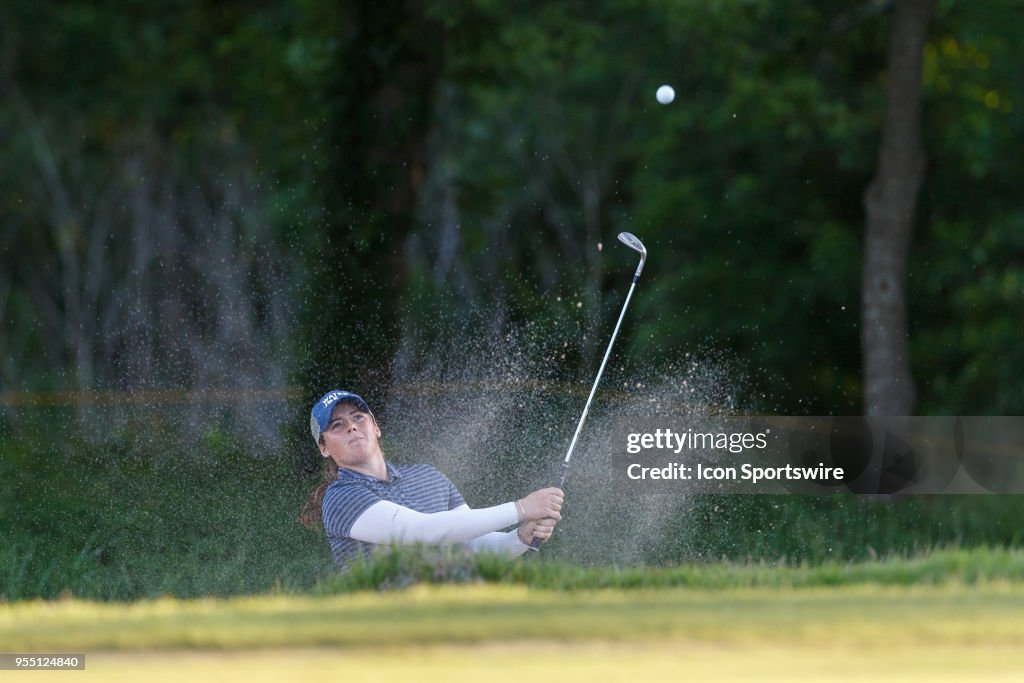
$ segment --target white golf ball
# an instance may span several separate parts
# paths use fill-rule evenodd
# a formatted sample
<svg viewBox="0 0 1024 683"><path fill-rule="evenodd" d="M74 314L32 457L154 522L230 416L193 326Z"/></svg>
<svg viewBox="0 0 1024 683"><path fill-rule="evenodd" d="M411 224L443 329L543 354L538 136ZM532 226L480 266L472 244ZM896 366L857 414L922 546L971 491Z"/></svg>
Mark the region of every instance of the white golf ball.
<svg viewBox="0 0 1024 683"><path fill-rule="evenodd" d="M670 85L661 85L656 92L656 98L659 103L663 105L667 105L673 101L675 96L675 91Z"/></svg>

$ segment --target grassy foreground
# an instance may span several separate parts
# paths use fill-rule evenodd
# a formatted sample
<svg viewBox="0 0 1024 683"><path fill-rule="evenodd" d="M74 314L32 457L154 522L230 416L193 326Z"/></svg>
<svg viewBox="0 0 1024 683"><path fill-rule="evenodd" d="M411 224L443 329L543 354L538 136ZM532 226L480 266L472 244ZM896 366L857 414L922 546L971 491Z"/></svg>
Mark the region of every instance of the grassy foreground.
<svg viewBox="0 0 1024 683"><path fill-rule="evenodd" d="M425 586L384 594L364 593L320 597L278 596L224 600L161 600L122 605L73 601L25 603L0 607L0 638L12 651L86 652L86 671L13 674L38 680L73 679L83 681L243 680L250 683L290 680L315 680L344 673L345 681L521 681L541 677L564 681L792 681L1020 680L1024 673L1024 585L997 582L903 587L865 585L798 589L757 587L716 590L677 588L561 592L514 586Z"/></svg>
<svg viewBox="0 0 1024 683"><path fill-rule="evenodd" d="M326 646L361 649L389 645L422 646L521 641L559 643L680 641L735 646L784 644L808 646L841 645L886 648L917 645L944 646L967 643L1014 647L1024 646L1024 586L996 583L969 587L955 584L914 588L866 586L801 589L746 588L711 591L688 589L655 589L558 592L511 586L422 586L395 593L308 597L294 596L182 601L169 599L127 604L103 604L72 601L7 605L0 608L0 639L11 651L130 651L203 648L220 650Z"/></svg>
<svg viewBox="0 0 1024 683"><path fill-rule="evenodd" d="M458 585L421 583L394 591L359 590L337 581L325 583L316 594L188 600L166 598L128 603L92 602L73 599L0 604L0 640L7 652L74 652L88 655L85 672L33 672L33 681L72 676L77 680L244 680L248 682L313 679L343 674L346 681L521 681L543 676L563 681L774 680L856 681L865 680L1021 680L1024 673L1024 583L1019 577L1020 552L945 553L932 558L823 569L712 566L648 571L649 585L641 585L642 570L576 569L574 573L541 563L513 564L521 572L496 583L474 579ZM561 573L561 589L548 586Z"/></svg>

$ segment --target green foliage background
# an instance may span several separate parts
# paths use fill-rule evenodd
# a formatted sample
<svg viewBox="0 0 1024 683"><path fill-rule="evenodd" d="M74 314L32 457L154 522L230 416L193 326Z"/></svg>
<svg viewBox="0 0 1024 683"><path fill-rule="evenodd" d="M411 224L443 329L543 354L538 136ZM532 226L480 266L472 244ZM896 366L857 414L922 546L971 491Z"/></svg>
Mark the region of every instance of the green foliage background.
<svg viewBox="0 0 1024 683"><path fill-rule="evenodd" d="M738 407L790 414L856 414L860 409L859 305L862 193L874 171L882 113L889 3L872 0L682 2L663 0L539 3L331 3L312 0L39 3L13 0L0 7L0 413L3 596L9 599L74 593L107 598L228 593L310 583L325 568L322 538L293 524L295 510L314 480L298 414L329 385L357 386L384 414L411 341L496 336L528 326L538 335L573 333L545 379L573 385L591 377L632 268L613 239L627 229L647 243L652 257L617 353L662 368L709 347L745 377ZM912 245L908 289L913 370L922 414L1017 414L1024 410L1019 333L1024 291L1024 220L1018 191L1024 172L1016 146L1024 135L1024 85L1016 32L1024 11L1017 0L938 0L925 57L924 132L928 163ZM664 543L647 560L720 559L814 562L916 552L952 544L1020 545L1015 498L990 497L874 503L842 498L707 500L708 512L677 522L690 530L685 548ZM134 406L143 390L271 389L287 397L266 415L238 402L205 413L201 428L183 420L160 448L136 436L161 404L133 413L126 430L84 425L90 395L114 396ZM675 85L677 102L659 107L652 94L661 82Z"/></svg>

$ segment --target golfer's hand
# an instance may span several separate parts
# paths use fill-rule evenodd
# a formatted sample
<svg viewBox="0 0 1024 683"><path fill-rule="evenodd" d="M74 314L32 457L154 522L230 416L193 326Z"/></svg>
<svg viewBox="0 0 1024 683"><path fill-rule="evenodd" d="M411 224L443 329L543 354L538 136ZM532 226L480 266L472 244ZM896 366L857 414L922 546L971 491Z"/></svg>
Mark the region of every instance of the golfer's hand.
<svg viewBox="0 0 1024 683"><path fill-rule="evenodd" d="M537 490L519 501L523 518L519 521L524 522L536 521L544 519L549 519L557 523L561 518L560 511L564 497L562 490L554 487Z"/></svg>
<svg viewBox="0 0 1024 683"><path fill-rule="evenodd" d="M519 540L525 545L531 545L531 543L536 537L542 543L546 542L552 536L556 522L550 519L530 521L521 525L518 529Z"/></svg>

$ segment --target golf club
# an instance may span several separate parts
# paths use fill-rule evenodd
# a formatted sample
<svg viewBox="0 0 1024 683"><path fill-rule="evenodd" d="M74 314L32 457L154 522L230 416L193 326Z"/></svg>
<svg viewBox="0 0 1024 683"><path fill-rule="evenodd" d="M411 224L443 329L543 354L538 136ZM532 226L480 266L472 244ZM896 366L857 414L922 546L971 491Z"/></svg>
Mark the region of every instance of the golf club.
<svg viewBox="0 0 1024 683"><path fill-rule="evenodd" d="M586 420L589 410L615 341L638 280L645 264L647 254L647 250L639 239L631 233L623 232L618 235L618 239L624 244L640 254L640 261L634 276L629 290L593 384L588 398L578 423L562 465L557 488L563 488L572 454L583 426ZM535 537L531 542L530 547L537 549L541 540Z"/></svg>

